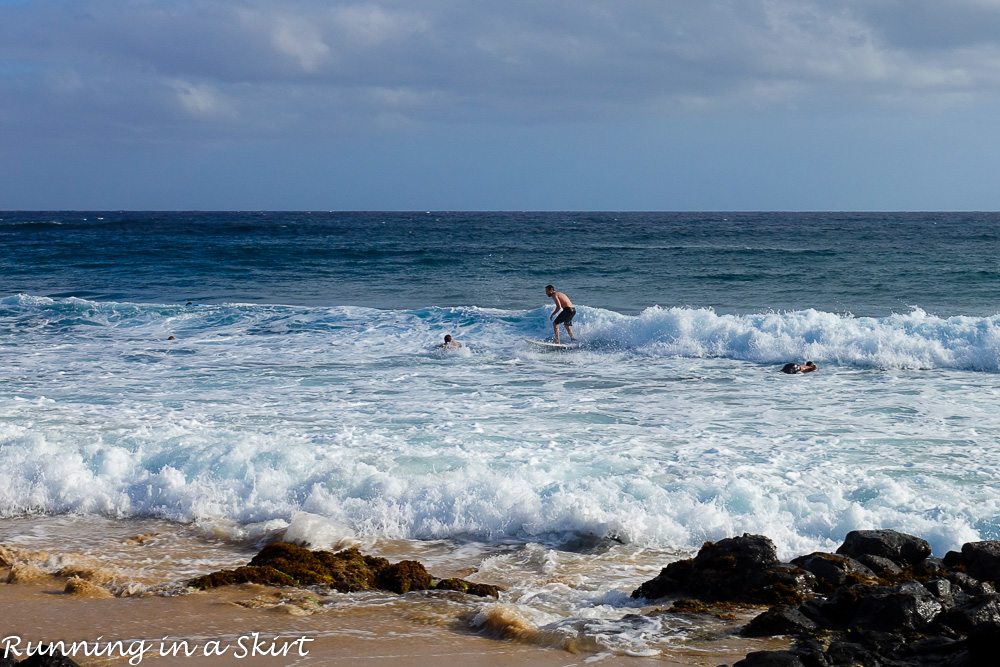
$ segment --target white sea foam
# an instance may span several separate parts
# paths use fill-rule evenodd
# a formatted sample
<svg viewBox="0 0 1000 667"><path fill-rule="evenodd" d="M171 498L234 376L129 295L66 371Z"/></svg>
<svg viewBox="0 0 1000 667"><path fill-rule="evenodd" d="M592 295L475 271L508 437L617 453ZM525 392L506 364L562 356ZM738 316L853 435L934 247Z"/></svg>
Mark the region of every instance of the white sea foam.
<svg viewBox="0 0 1000 667"><path fill-rule="evenodd" d="M364 538L465 538L563 543L570 535L591 535L660 548L696 548L703 541L751 531L771 536L785 557L834 546L853 528L892 527L924 536L939 554L971 539L1000 537L1000 499L990 490L1000 471L998 397L1000 393L1000 317L936 317L918 310L885 318L861 318L815 311L724 316L702 309L648 309L636 317L583 307L575 324L585 348L569 354L537 352L522 341L551 332L547 307L521 312L466 308L401 311L244 305L143 305L22 296L0 299L0 363L7 373L0 394L0 514L86 512L115 516L150 516L228 526L288 526L294 538L323 545ZM822 367L812 376L782 376L774 366L809 357ZM466 345L462 354L440 355L433 347L449 332Z"/></svg>

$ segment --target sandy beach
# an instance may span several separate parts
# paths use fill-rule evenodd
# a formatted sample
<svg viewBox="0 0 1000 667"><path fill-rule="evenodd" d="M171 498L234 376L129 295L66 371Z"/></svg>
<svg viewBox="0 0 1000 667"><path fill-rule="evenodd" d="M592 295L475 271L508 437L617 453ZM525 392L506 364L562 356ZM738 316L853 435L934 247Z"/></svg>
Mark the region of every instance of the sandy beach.
<svg viewBox="0 0 1000 667"><path fill-rule="evenodd" d="M242 605L273 597L275 592L251 585L227 591L178 597L148 597L133 599L91 599L61 594L52 584L5 585L0 592L0 604L7 619L4 637L16 636L24 640L107 642L121 640L126 641L126 656L76 658L81 665L129 664L133 643L144 638L148 647L141 664L168 665L267 665L290 664L337 665L366 664L375 667L450 665L514 665L565 666L589 664L670 667L683 665L712 666L737 660L746 651L762 646L761 641L723 640L684 647L671 654L651 657L633 657L547 647L534 643L542 638L526 635L523 641L492 639L455 627L459 624L413 598L384 606L354 607L303 617L291 606L251 608ZM182 639L197 653L189 657L160 656L161 646L180 650ZM281 655L282 645L302 637L311 640L291 646L287 656ZM204 650L213 650L214 641L227 655L205 657ZM278 657L259 654L278 651Z"/></svg>
<svg viewBox="0 0 1000 667"><path fill-rule="evenodd" d="M520 665L563 666L599 663L605 665L712 666L734 662L750 651L784 646L779 640L743 640L728 633L755 613L752 609L723 621L709 617L690 620L705 627L658 654L636 655L608 650L592 638L539 629L504 600L485 600L455 592L415 592L400 596L387 593L343 594L325 591L243 585L194 592L169 578L191 566L184 561L198 555L217 564L239 556L205 540L200 543L181 526L168 536L171 523L138 522L130 528L147 531L123 540L112 531L86 549L34 550L16 546L0 550L8 563L0 572L0 606L5 622L0 650L25 649L29 642L84 642L91 655L80 644L74 657L81 665L154 664L160 665L289 664L394 666L399 665ZM42 533L57 537L70 529L68 519L18 520L21 536ZM116 559L95 558L98 546Z"/></svg>

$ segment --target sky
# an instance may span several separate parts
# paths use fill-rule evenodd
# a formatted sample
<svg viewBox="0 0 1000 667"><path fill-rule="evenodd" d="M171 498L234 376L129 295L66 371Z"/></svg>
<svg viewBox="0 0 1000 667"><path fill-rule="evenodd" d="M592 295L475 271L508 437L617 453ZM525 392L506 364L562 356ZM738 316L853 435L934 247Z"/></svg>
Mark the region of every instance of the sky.
<svg viewBox="0 0 1000 667"><path fill-rule="evenodd" d="M0 0L0 209L285 210L823 210L1000 210L1000 0L284 0Z"/></svg>

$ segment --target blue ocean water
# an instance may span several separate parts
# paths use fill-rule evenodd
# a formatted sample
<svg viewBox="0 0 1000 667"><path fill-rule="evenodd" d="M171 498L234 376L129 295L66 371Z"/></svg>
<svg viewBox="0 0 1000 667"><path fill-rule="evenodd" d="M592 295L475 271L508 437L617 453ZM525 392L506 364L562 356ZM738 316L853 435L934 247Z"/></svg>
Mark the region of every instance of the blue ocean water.
<svg viewBox="0 0 1000 667"><path fill-rule="evenodd" d="M853 528L892 527L925 536L939 553L972 539L1000 537L1000 453L1000 317L997 254L1000 214L279 213L0 212L0 466L0 516L77 513L117 518L157 517L248 533L288 525L305 534L333 533L365 538L557 545L582 535L660 550L694 549L702 542L748 531L771 535L784 557L835 545ZM580 306L575 326L584 346L570 354L546 354L524 342L551 334L544 284L552 282ZM817 360L821 372L793 378L775 372L782 362ZM466 344L459 353L443 354L433 347L448 332Z"/></svg>
<svg viewBox="0 0 1000 667"><path fill-rule="evenodd" d="M988 316L997 313L1000 270L996 254L1000 233L999 214L789 213L270 213L0 212L0 296L18 294L138 303L258 303L315 306L353 305L384 309L465 306L521 310L545 301L540 287L554 281L586 305L632 315L652 305L715 309L718 313L748 313L806 309L874 317L909 312L914 305L934 315Z"/></svg>
<svg viewBox="0 0 1000 667"><path fill-rule="evenodd" d="M0 543L58 552L71 548L107 565L128 591L244 562L254 540L278 533L325 548L356 542L376 553L470 566L482 579L508 586L500 602L473 609L477 618L498 614L539 629L538 637L570 636L601 649L648 656L696 630L690 620L657 613L636 624L629 591L671 559L693 552L704 541L748 532L769 535L783 558L837 546L850 529L888 527L923 536L939 555L970 540L1000 538L1000 269L997 214L277 213L3 212L0 223ZM547 282L567 291L577 306L578 350L548 354L525 341L551 335ZM156 535L167 558L136 557L130 538L138 530ZM776 370L786 361L816 360L819 372L790 377ZM453 353L435 348L446 332L465 344Z"/></svg>

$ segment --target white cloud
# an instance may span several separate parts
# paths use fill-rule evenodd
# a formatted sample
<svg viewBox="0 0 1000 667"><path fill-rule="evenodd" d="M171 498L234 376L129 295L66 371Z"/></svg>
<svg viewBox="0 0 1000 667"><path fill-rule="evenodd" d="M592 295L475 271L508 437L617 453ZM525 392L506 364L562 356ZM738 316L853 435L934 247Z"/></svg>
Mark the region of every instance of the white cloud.
<svg viewBox="0 0 1000 667"><path fill-rule="evenodd" d="M295 59L304 72L315 72L330 58L331 50L316 27L302 18L282 16L275 20L271 36L272 43L277 51Z"/></svg>
<svg viewBox="0 0 1000 667"><path fill-rule="evenodd" d="M192 117L227 116L253 133L262 127L326 128L332 116L359 127L379 116L425 121L522 122L634 118L690 110L778 107L864 110L884 106L887 100L904 100L908 108L946 104L995 105L1000 93L1000 0L823 0L702 0L695 2L576 0L539 0L490 3L461 0L373 0L366 2L319 0L74 0L72 12L58 0L40 0L15 8L0 6L0 62L19 63L46 76L17 78L22 89L45 82L69 93L92 81L111 81L134 102L118 113L145 113L150 127L163 119L155 110L164 86ZM38 115L37 109L17 108L19 96L4 96L0 77L0 102L7 118ZM143 117L123 119L130 128L143 124Z"/></svg>

